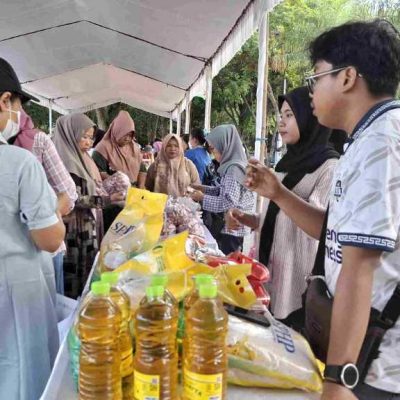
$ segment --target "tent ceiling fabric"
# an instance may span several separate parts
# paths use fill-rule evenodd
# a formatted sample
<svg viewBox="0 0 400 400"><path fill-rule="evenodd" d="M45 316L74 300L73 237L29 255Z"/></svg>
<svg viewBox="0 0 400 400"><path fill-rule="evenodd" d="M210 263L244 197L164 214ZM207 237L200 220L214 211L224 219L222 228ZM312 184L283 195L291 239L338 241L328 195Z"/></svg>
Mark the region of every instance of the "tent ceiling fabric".
<svg viewBox="0 0 400 400"><path fill-rule="evenodd" d="M175 116L184 108L186 91L191 99L195 96L205 96L205 64L212 61L212 76L216 75L230 60L243 44L258 27L260 19L264 12L273 8L280 0L174 0L14 0L2 6L2 23L0 27L0 56L8 60L16 70L25 90L38 97L42 105L49 106L50 99L54 109L62 113L86 111L121 101L135 107L163 116Z"/></svg>

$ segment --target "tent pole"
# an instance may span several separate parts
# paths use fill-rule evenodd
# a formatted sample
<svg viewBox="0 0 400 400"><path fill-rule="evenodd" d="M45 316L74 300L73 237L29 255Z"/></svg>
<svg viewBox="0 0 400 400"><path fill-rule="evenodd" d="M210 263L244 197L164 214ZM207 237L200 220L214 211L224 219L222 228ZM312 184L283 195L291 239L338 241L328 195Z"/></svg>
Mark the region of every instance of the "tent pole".
<svg viewBox="0 0 400 400"><path fill-rule="evenodd" d="M179 109L178 108L177 123L177 131L176 133L179 137L181 133L181 113Z"/></svg>
<svg viewBox="0 0 400 400"><path fill-rule="evenodd" d="M210 63L206 68L206 88L205 109L205 117L204 128L206 131L210 131L211 125L211 112L212 90L212 66Z"/></svg>
<svg viewBox="0 0 400 400"><path fill-rule="evenodd" d="M185 118L185 128L184 132L185 134L189 134L190 130L191 116L191 102L189 99L189 92L187 92L186 95L186 99Z"/></svg>
<svg viewBox="0 0 400 400"><path fill-rule="evenodd" d="M52 101L53 100L49 99L49 128L48 132L51 137L52 135Z"/></svg>
<svg viewBox="0 0 400 400"><path fill-rule="evenodd" d="M169 120L169 133L171 134L173 131L173 124L172 115Z"/></svg>
<svg viewBox="0 0 400 400"><path fill-rule="evenodd" d="M265 13L261 21L259 28L259 47L258 70L257 101L256 126L255 157L263 163L265 162L267 148L266 144L267 130L267 101L268 79L268 50L269 32L268 13ZM261 213L263 206L263 198L259 195L257 196L256 209L257 213ZM256 231L254 238L254 243L258 243L260 239L260 233Z"/></svg>
<svg viewBox="0 0 400 400"><path fill-rule="evenodd" d="M268 78L268 48L269 34L268 13L265 13L262 19L259 29L259 48L258 71L257 100L256 129L255 157L262 162L265 160L267 152L266 140L267 136L267 100Z"/></svg>

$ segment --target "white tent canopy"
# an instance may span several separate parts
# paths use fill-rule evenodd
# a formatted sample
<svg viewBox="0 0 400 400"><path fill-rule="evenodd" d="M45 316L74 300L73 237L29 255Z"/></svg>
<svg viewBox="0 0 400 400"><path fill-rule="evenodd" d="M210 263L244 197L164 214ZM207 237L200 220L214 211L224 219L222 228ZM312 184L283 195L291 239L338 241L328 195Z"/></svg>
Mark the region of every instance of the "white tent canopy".
<svg viewBox="0 0 400 400"><path fill-rule="evenodd" d="M15 69L26 91L40 99L40 103L61 113L84 112L121 101L134 107L163 116L176 118L194 96L206 96L207 78L214 77L232 58L245 42L258 28L265 13L282 0L39 0L13 0L2 3L0 31L0 56L8 60Z"/></svg>

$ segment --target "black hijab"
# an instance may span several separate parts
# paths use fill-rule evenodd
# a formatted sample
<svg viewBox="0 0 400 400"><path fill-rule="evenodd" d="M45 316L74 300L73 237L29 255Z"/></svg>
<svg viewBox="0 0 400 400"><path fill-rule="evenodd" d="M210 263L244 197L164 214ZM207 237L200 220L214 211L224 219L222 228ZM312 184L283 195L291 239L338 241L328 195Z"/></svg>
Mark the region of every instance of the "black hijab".
<svg viewBox="0 0 400 400"><path fill-rule="evenodd" d="M302 180L305 175L313 172L319 168L326 160L333 158L339 158L342 151L338 152L330 141L332 130L320 125L313 113L311 106L311 101L307 87L300 87L283 96L278 97L279 106L280 110L284 101L288 103L295 117L299 129L300 137L299 141L293 145L287 145L287 152L276 166L275 171L287 173L282 183L287 189L291 190ZM272 200L269 205L261 232L259 255L259 259L264 265L268 265L274 234L276 219L280 209ZM340 142L337 146L338 150L344 145L345 135L338 131L334 131L335 139Z"/></svg>

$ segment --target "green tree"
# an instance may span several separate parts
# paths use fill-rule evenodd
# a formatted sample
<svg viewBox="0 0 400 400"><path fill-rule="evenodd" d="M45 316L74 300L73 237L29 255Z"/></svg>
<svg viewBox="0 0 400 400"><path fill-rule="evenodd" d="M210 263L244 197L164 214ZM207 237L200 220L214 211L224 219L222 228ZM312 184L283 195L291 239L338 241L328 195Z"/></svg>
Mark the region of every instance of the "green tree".
<svg viewBox="0 0 400 400"><path fill-rule="evenodd" d="M243 138L245 143L249 145L255 130L256 100L257 84L258 38L255 34L247 42L236 56L231 61L213 80L212 107L212 126L228 122L236 125Z"/></svg>

